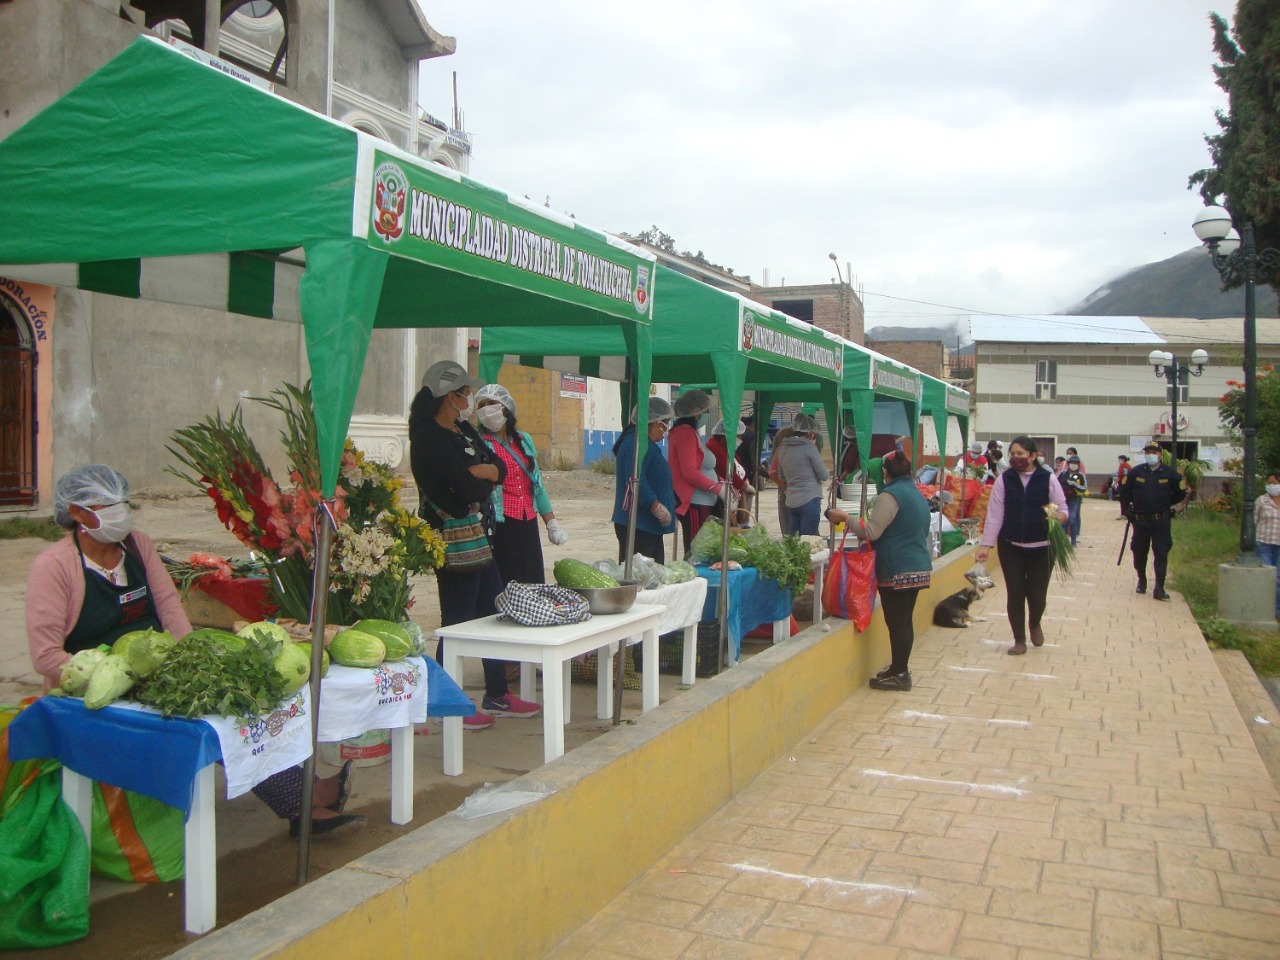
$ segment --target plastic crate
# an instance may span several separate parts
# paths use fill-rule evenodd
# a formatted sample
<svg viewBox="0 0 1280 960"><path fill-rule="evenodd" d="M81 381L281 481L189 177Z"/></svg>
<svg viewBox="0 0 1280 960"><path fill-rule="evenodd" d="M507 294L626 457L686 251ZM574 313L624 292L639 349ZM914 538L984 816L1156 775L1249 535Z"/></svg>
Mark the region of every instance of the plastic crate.
<svg viewBox="0 0 1280 960"><path fill-rule="evenodd" d="M697 646L695 658L695 676L701 678L711 677L717 675L719 635L719 622L698 623L697 630ZM682 675L685 631L681 630L659 636L659 672L665 674Z"/></svg>

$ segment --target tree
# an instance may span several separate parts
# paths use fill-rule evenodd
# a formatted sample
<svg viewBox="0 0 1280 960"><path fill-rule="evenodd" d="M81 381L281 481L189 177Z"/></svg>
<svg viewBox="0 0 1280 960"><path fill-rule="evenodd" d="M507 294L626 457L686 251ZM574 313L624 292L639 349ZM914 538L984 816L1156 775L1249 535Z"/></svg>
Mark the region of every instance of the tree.
<svg viewBox="0 0 1280 960"><path fill-rule="evenodd" d="M1259 473L1264 474L1280 468L1280 377L1271 365L1260 367L1256 380L1257 414L1256 452ZM1242 447L1242 431L1244 419L1244 397L1243 384L1234 380L1227 380L1228 391L1219 399L1219 417L1226 434L1235 446Z"/></svg>
<svg viewBox="0 0 1280 960"><path fill-rule="evenodd" d="M1228 111L1215 111L1220 134L1205 136L1213 166L1197 171L1189 178L1188 189L1197 188L1205 203L1222 203L1239 226L1252 220L1258 247L1280 246L1280 89L1280 12L1276 0L1237 0L1234 29L1218 13L1209 14L1214 36L1213 46L1220 62L1213 67L1217 85L1228 95ZM1280 273L1260 270L1258 282L1280 290ZM1241 276L1228 281L1227 288L1242 285Z"/></svg>
<svg viewBox="0 0 1280 960"><path fill-rule="evenodd" d="M656 224L633 235L635 239L669 253L713 269L722 271L736 277L735 271L731 268L710 261L700 248L696 253L688 250L678 251L673 237L662 231ZM745 276L741 279L749 281L750 276Z"/></svg>

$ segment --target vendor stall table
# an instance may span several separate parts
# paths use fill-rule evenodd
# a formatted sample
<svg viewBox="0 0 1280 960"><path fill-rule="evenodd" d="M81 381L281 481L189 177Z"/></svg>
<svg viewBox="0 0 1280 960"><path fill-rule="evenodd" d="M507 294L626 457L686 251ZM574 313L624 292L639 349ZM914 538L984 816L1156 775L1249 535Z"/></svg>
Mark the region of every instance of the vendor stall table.
<svg viewBox="0 0 1280 960"><path fill-rule="evenodd" d="M202 934L216 925L216 868L213 764L224 757L219 735L209 721L163 717L151 711L114 706L90 712L79 699L43 697L22 711L9 727L10 755L14 760L50 757L63 763L63 796L89 836L94 779L159 799L186 812L185 843L185 927L188 933ZM470 701L433 660L415 658L384 665L383 672L334 666L322 683L319 740L342 740L374 728L392 728L392 822L405 823L412 819L413 725L429 716L462 716L475 711ZM296 763L292 756L257 771L259 781ZM307 687L300 694L303 729L309 728ZM422 696L411 676L424 677L420 664L425 664L426 696ZM400 694L379 693L379 684L400 684ZM303 758L311 752L308 730Z"/></svg>
<svg viewBox="0 0 1280 960"><path fill-rule="evenodd" d="M659 636L679 629L684 631L684 643L682 673L682 683L691 686L695 681L697 629L705 603L708 582L700 576L686 582L666 585L657 589L640 591L637 596L637 603L663 605L665 609L659 620L658 627Z"/></svg>
<svg viewBox="0 0 1280 960"><path fill-rule="evenodd" d="M528 627L495 615L439 628L434 633L444 642L443 664L446 673L457 682L461 679L462 656L475 656L535 664L542 667L543 685L544 762L549 762L564 754L564 725L569 721L570 659L592 651L600 651L597 679L597 717L604 720L612 716L612 661L607 652L610 645L639 633L643 647L643 710L647 712L658 705L658 659L657 630L663 607L638 603L624 613L592 616L589 620L575 624L541 627ZM451 777L463 773L462 723L460 717L444 720L443 773Z"/></svg>
<svg viewBox="0 0 1280 960"><path fill-rule="evenodd" d="M825 612L821 599L825 577L825 569L830 556L830 549L824 549L813 552L811 556L811 567L813 571L814 615L812 623L819 624L823 621ZM778 642L787 638L785 633L780 634L778 623L774 622L774 642Z"/></svg>
<svg viewBox="0 0 1280 960"><path fill-rule="evenodd" d="M736 664L741 658L741 639L758 625L774 622L774 639L785 638L789 627L793 599L789 591L774 580L760 576L756 567L747 567L729 572L729 598L727 624L729 661ZM703 565L697 565L698 577L708 580L708 588L702 614L703 623L718 621L718 596L721 580L721 571L714 571Z"/></svg>

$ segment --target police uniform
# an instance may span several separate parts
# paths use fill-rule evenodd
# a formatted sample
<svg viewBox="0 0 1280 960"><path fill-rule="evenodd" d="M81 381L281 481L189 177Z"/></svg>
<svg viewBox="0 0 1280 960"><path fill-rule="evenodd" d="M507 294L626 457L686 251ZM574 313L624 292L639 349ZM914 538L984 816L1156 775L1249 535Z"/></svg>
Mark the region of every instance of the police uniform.
<svg viewBox="0 0 1280 960"><path fill-rule="evenodd" d="M1138 575L1137 593L1145 593L1147 588L1146 569L1148 551L1152 552L1155 577L1153 599L1167 600L1168 596L1164 589L1167 569L1167 556L1172 545L1171 528L1172 508L1184 500L1186 493L1181 486L1179 476L1173 468L1162 463L1153 467L1144 462L1129 471L1120 487L1120 499L1123 513L1132 523L1132 548L1135 568ZM1144 447L1144 453L1160 452L1158 445L1153 443Z"/></svg>

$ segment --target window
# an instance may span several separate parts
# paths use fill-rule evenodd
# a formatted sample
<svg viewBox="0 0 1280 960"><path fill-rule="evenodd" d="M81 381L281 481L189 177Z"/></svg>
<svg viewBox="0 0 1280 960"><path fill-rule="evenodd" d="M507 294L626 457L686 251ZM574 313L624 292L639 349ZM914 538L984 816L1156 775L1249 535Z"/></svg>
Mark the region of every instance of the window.
<svg viewBox="0 0 1280 960"><path fill-rule="evenodd" d="M771 302L774 308L796 319L812 324L814 316L814 300L780 300Z"/></svg>
<svg viewBox="0 0 1280 960"><path fill-rule="evenodd" d="M1178 386L1178 404L1185 404L1189 402L1189 386L1185 381ZM1171 404L1173 400L1173 393L1174 387L1166 382L1166 404Z"/></svg>
<svg viewBox="0 0 1280 960"><path fill-rule="evenodd" d="M1036 362L1035 382L1035 398L1039 400L1056 400L1057 375L1056 360L1041 360Z"/></svg>

